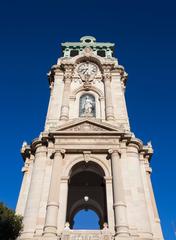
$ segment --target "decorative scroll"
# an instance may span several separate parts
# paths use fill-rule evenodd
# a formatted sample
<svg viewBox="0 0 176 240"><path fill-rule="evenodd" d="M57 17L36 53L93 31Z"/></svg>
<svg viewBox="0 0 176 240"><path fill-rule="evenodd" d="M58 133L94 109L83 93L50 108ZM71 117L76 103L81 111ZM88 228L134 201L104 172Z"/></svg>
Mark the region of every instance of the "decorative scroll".
<svg viewBox="0 0 176 240"><path fill-rule="evenodd" d="M79 125L74 126L67 129L65 130L68 131L108 131L107 129L103 128L100 127L87 122L85 122Z"/></svg>

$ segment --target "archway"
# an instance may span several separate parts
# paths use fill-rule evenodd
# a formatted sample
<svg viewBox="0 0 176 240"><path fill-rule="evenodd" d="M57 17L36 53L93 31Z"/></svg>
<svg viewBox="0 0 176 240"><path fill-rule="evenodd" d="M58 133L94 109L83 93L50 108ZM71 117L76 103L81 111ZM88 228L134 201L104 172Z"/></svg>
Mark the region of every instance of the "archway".
<svg viewBox="0 0 176 240"><path fill-rule="evenodd" d="M102 227L104 222L107 222L107 214L106 197L106 193L104 177L104 172L102 168L97 164L91 161L87 163L82 161L73 166L70 173L70 177L68 189L67 215L67 220L70 224L70 228L72 229L74 225L74 218L80 210L90 210L94 211L99 218L99 229L103 228ZM88 225L86 229L92 229ZM77 225L77 230L79 227ZM84 221L84 218L81 220Z"/></svg>
<svg viewBox="0 0 176 240"><path fill-rule="evenodd" d="M73 229L89 229L96 230L100 228L100 221L99 217L96 212L90 209L81 209L83 210L79 210L75 215L73 219ZM84 218L84 222L83 220Z"/></svg>

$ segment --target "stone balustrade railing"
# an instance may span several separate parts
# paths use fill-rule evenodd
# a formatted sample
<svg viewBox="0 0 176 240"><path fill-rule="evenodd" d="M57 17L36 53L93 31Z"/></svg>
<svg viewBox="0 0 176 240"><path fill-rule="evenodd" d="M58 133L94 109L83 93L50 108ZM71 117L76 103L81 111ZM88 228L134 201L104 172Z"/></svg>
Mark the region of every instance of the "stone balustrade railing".
<svg viewBox="0 0 176 240"><path fill-rule="evenodd" d="M112 235L108 229L106 230L102 229L104 230L68 230L63 232L61 236L61 240L110 240L112 239Z"/></svg>

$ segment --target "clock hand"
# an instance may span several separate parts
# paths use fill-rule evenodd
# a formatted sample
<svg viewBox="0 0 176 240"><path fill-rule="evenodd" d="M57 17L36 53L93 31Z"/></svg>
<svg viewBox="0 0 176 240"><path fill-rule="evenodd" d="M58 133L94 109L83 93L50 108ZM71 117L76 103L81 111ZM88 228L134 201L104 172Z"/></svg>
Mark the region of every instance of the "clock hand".
<svg viewBox="0 0 176 240"><path fill-rule="evenodd" d="M85 74L87 72L88 68L84 69L83 69L82 73Z"/></svg>

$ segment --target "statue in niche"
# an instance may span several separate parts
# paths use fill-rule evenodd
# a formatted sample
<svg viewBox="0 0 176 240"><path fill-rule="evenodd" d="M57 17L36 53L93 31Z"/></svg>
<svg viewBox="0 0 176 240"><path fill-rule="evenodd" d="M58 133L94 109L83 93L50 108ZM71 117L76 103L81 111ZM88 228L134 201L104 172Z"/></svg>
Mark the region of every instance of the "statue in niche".
<svg viewBox="0 0 176 240"><path fill-rule="evenodd" d="M80 99L80 116L83 117L95 117L95 99L93 95L87 94L85 95L83 95Z"/></svg>

